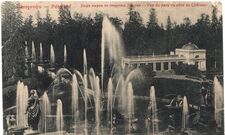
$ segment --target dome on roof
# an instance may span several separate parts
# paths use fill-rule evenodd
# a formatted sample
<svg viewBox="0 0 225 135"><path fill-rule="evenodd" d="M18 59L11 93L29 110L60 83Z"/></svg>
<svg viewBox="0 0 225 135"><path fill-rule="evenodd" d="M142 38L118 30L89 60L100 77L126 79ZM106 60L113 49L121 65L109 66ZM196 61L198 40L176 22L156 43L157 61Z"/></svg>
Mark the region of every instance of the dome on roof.
<svg viewBox="0 0 225 135"><path fill-rule="evenodd" d="M200 48L196 47L198 46L194 44L189 42L188 44L183 45L182 49L189 50L198 50Z"/></svg>

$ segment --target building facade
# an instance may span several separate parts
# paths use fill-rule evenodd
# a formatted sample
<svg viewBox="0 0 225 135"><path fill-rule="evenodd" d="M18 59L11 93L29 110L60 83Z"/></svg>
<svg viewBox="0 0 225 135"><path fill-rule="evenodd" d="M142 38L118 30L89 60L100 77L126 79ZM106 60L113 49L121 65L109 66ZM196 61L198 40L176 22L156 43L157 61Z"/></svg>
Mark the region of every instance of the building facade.
<svg viewBox="0 0 225 135"><path fill-rule="evenodd" d="M204 49L199 49L196 44L191 43L189 43L182 46L184 47L181 48L177 48L176 47L175 52L176 53L172 52L168 55L158 55L138 56L130 56L124 57L122 58L122 62L123 66L127 67L131 67L137 68L144 65L144 66L148 66L154 71L161 71L170 70L174 69L176 64L182 63L190 65L196 65L200 71L206 71L206 50Z"/></svg>

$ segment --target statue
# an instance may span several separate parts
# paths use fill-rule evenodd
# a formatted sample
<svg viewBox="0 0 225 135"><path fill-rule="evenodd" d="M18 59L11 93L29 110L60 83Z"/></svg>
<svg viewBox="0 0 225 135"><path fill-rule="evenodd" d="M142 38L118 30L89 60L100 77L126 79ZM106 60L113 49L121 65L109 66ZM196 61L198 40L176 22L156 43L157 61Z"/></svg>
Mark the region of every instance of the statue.
<svg viewBox="0 0 225 135"><path fill-rule="evenodd" d="M39 98L37 94L37 91L35 90L31 90L30 95L31 93L31 95L28 100L28 104L26 112L27 115L28 113L28 126L33 130L38 130L38 125L40 118L40 112L41 114L40 109Z"/></svg>

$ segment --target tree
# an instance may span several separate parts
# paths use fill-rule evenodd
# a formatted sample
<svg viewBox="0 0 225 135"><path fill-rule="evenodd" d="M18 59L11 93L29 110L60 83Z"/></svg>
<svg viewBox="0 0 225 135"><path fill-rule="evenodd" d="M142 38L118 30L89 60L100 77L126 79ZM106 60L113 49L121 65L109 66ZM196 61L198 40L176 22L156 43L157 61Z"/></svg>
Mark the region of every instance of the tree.
<svg viewBox="0 0 225 135"><path fill-rule="evenodd" d="M22 26L22 18L23 20L20 9L18 7L17 9L17 4L19 4L19 3L7 1L6 1L2 3L2 36L3 46L4 44L10 37L13 34Z"/></svg>
<svg viewBox="0 0 225 135"><path fill-rule="evenodd" d="M166 30L169 31L172 29L172 22L170 16L169 17L168 15L167 20Z"/></svg>
<svg viewBox="0 0 225 135"><path fill-rule="evenodd" d="M159 27L157 18L156 17L156 12L154 8L151 8L150 10L149 21L147 23L147 28L150 29L154 29Z"/></svg>
<svg viewBox="0 0 225 135"><path fill-rule="evenodd" d="M66 7L62 5L61 5L59 9L59 13L58 11L59 16L58 19L61 25L62 24L63 25L71 21L72 19L71 14L68 7Z"/></svg>
<svg viewBox="0 0 225 135"><path fill-rule="evenodd" d="M133 55L139 53L143 51L143 46L145 46L144 34L146 30L142 22L142 19L139 13L133 9L133 5L131 4L129 8L129 12L128 13L129 19L125 24L123 35L125 44L125 48L126 48L128 54L132 54Z"/></svg>
<svg viewBox="0 0 225 135"><path fill-rule="evenodd" d="M217 13L217 8L215 7L213 7L212 14L212 18L211 16L212 20L211 18L212 22L211 25L212 23L212 27L215 31L217 29L219 21L218 22Z"/></svg>

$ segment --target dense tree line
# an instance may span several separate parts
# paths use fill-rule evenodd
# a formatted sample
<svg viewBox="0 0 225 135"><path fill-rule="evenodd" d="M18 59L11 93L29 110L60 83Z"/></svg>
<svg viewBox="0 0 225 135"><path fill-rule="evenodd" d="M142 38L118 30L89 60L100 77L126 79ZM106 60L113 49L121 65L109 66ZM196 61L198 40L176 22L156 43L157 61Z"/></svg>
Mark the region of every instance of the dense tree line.
<svg viewBox="0 0 225 135"><path fill-rule="evenodd" d="M39 44L42 43L44 52L44 59L49 59L50 44L53 44L56 55L56 62L59 66L63 64L63 46L67 44L68 54L68 64L67 66L76 68L80 70L82 69L82 57L83 49L86 48L88 61L88 67L92 66L96 71L100 71L100 53L102 20L104 15L103 13L96 13L93 17L89 16L85 16L80 13L71 13L69 9L64 7L61 7L58 12L58 16L57 21L53 19L47 9L45 17L41 17L39 10L35 16L29 16L24 22L20 12L16 7L17 3L9 2L4 2L2 9L2 26L3 66L3 76L8 77L12 74L12 66L7 65L14 65L19 61L11 61L15 56L20 57L17 59L23 59L25 53L20 50L24 50L25 46L24 41L28 41L29 52L31 53L31 42L34 41L36 49L36 54L39 55ZM207 69L210 70L216 69L222 71L222 16L217 17L217 9L213 7L212 16L203 13L194 25L189 18L185 16L183 23L179 24L172 22L170 16L167 17L167 24L160 24L157 20L157 11L154 9L149 9L149 19L145 25L141 16L138 11L137 12L131 4L128 13L128 20L123 24L122 20L117 17L109 17L112 22L117 28L123 37L127 55L147 55L168 53L178 47L179 48L189 42L197 44L199 48L207 49ZM24 64L21 60L15 67L17 71L23 68L19 67ZM124 25L124 29L122 29L122 25Z"/></svg>

